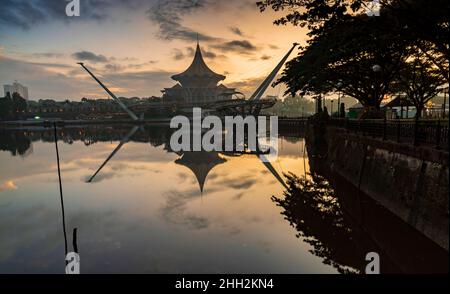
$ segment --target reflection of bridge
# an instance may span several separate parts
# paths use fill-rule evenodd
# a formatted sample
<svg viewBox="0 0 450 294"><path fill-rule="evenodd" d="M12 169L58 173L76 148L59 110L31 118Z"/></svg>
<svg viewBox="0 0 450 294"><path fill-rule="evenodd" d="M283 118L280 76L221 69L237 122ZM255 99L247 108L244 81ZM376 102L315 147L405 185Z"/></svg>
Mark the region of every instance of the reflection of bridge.
<svg viewBox="0 0 450 294"><path fill-rule="evenodd" d="M201 151L177 152L176 153L181 156L174 162L176 163L185 166L191 170L196 177L201 192L203 192L204 185L208 174L218 164L224 163L227 160L219 155L237 156L249 154L250 155L263 156L267 152L257 152L246 150L242 151L212 152ZM97 175L126 143L128 143L131 139L139 130L144 131L143 126L134 126L127 135L125 135L117 146L88 180L87 182L91 184ZM261 161L264 165L283 187L287 188L287 186L283 179L278 173L271 163L266 161ZM170 151L170 147L166 146Z"/></svg>
<svg viewBox="0 0 450 294"><path fill-rule="evenodd" d="M175 153L180 157L174 162L185 166L195 174L201 190L202 190L208 175L215 166L235 157L245 156L249 157L256 156L260 159L269 151L252 151L244 147L244 151L232 150L234 151L212 152L201 151L199 152L176 152L171 149L169 144L170 138L173 131L167 125L161 124L142 125L142 124L135 125L131 124L123 125L119 124L111 125L103 125L77 126L68 125L57 129L57 135L59 139L68 144L72 144L75 141L81 141L87 146L100 142L108 142L119 141L118 145L105 160L94 174L88 181L93 181L97 175L120 150L126 144L130 141L148 144L155 147L160 147L170 153ZM45 128L22 129L0 129L0 150L10 151L13 156L20 154L23 155L31 152L32 144L33 141L49 142L54 142L54 134L52 129ZM285 186L284 180L282 175L278 173L271 163L262 161L265 167L277 180L281 185ZM279 133L283 136L297 136L301 133L286 132L281 128ZM237 144L234 146L239 146L242 144ZM226 150L223 146L222 150Z"/></svg>

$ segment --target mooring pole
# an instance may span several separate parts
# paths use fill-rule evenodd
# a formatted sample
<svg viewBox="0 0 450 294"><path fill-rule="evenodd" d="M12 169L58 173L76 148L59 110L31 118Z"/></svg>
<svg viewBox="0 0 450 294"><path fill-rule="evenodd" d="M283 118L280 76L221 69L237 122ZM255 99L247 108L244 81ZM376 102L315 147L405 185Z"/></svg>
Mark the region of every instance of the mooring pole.
<svg viewBox="0 0 450 294"><path fill-rule="evenodd" d="M65 255L66 257L68 252L67 239L66 229L65 218L64 203L63 198L63 194L62 183L60 166L60 162L58 145L57 141L58 141L57 135L57 131L56 122L53 123L54 127L54 137L56 153L57 162L57 166L59 185L60 199L62 215L63 232L64 236L65 248Z"/></svg>

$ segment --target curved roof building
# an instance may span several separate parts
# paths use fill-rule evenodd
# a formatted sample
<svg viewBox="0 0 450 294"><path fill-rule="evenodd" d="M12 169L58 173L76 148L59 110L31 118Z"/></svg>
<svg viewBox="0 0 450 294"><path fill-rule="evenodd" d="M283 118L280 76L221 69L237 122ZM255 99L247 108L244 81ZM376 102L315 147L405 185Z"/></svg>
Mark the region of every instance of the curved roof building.
<svg viewBox="0 0 450 294"><path fill-rule="evenodd" d="M184 72L171 76L172 79L178 82L174 87L163 89L163 101L167 103L188 104L195 106L227 99L231 99L233 94L235 93L235 89L227 87L218 83L226 78L225 76L216 73L208 67L203 58L199 43L197 43L194 59L189 67Z"/></svg>

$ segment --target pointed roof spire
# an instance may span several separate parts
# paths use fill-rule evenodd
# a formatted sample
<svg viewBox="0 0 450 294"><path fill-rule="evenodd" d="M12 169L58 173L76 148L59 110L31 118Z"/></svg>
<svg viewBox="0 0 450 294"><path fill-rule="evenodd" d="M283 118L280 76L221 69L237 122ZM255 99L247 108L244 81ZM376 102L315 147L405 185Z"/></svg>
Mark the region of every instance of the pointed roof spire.
<svg viewBox="0 0 450 294"><path fill-rule="evenodd" d="M216 85L220 81L225 79L225 76L216 73L209 68L206 64L203 58L197 34L197 44L196 49L192 63L188 68L188 69L181 73L176 75L172 75L172 79L180 82L183 87L208 87Z"/></svg>

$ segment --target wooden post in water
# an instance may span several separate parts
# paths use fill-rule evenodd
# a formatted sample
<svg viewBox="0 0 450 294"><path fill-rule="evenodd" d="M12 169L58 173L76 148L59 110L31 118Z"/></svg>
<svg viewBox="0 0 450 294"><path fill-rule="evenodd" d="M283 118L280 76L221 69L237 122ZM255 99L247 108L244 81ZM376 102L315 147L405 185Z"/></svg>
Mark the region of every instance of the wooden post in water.
<svg viewBox="0 0 450 294"><path fill-rule="evenodd" d="M57 140L58 142L57 133L57 129L56 122L53 123L54 129L54 134L55 146L57 161L57 166L59 185L60 199L62 215L62 221L65 246L65 256L66 256L68 252L67 239L66 229L65 220L65 214L64 207L63 194L62 183L60 165L60 161L58 145Z"/></svg>

